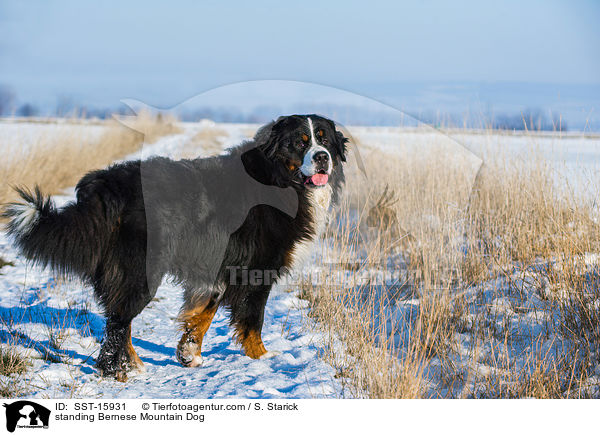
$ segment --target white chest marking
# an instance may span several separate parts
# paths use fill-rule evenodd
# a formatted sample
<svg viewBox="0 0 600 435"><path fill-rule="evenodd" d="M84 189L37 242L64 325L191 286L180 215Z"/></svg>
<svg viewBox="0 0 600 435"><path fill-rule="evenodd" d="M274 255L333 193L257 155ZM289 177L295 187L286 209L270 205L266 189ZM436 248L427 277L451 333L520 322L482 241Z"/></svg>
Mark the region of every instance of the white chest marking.
<svg viewBox="0 0 600 435"><path fill-rule="evenodd" d="M327 222L328 211L331 203L332 187L328 184L319 188L314 188L308 191L308 196L312 218L312 228L311 237L299 241L293 246L291 256L292 259L290 269L299 269L305 261L309 259L313 251L315 243L320 237L325 229Z"/></svg>

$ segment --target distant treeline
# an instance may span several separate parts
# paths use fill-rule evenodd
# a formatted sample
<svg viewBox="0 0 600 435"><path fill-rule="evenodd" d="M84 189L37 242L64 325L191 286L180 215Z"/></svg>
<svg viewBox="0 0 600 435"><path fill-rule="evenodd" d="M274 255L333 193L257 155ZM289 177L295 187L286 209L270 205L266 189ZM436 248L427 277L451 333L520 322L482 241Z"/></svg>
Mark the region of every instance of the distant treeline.
<svg viewBox="0 0 600 435"><path fill-rule="evenodd" d="M540 109L534 108L525 110L520 113L510 114L478 114L474 116L468 113L457 114L445 113L435 113L425 112L417 115L420 121L441 128L469 128L506 130L519 131L560 131L564 132L568 130L568 125L565 119L559 116L548 116Z"/></svg>
<svg viewBox="0 0 600 435"><path fill-rule="evenodd" d="M493 119L491 125L494 129L515 130L553 131L567 131L568 129L566 121L559 116L555 116L551 119L544 114L540 109L529 109L519 115L515 115L511 116L507 115L500 115Z"/></svg>
<svg viewBox="0 0 600 435"><path fill-rule="evenodd" d="M193 122L203 119L210 119L216 122L247 123L265 123L283 113L299 113L312 112L331 113L341 124L352 125L388 126L393 125L413 126L421 122L441 128L489 128L505 130L556 131L568 131L567 121L559 116L547 115L539 108L526 109L520 113L506 114L489 114L450 113L427 111L407 112L406 117L399 121L398 115L388 112L376 112L359 107L338 105L317 106L304 103L286 107L258 106L250 110L244 110L234 107L205 107L181 109L175 115L182 121ZM107 119L115 115L129 115L133 113L126 106L98 108L77 104L69 98L60 98L53 110L42 109L28 102L18 103L13 92L9 88L0 86L0 117L12 116L25 117L52 116Z"/></svg>

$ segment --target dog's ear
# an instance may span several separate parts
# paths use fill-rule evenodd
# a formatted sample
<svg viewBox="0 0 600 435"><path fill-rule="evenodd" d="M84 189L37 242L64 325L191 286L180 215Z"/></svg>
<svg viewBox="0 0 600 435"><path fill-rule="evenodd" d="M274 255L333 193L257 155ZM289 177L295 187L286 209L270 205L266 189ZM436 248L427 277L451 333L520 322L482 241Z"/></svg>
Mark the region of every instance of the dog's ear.
<svg viewBox="0 0 600 435"><path fill-rule="evenodd" d="M284 117L279 117L276 121L272 121L260 128L257 132L254 137L254 141L257 147L264 153L266 157L271 158L274 154L276 150L276 142L275 138L276 134L275 128L276 124L280 122Z"/></svg>
<svg viewBox="0 0 600 435"><path fill-rule="evenodd" d="M345 137L342 132L341 132L337 130L333 130L335 131L335 145L341 157L342 162L346 162L346 156L347 148L346 143L348 142L348 138Z"/></svg>
<svg viewBox="0 0 600 435"><path fill-rule="evenodd" d="M268 158L264 151L259 147L255 147L245 152L240 156L245 169L250 176L256 180L266 185L274 185L280 187L289 187L289 181L285 176L282 165L278 165L270 158Z"/></svg>
<svg viewBox="0 0 600 435"><path fill-rule="evenodd" d="M245 169L251 177L264 184L271 184L271 175L273 164L271 160L267 158L260 145L245 152L240 156Z"/></svg>
<svg viewBox="0 0 600 435"><path fill-rule="evenodd" d="M288 116L281 116L275 120L264 126L259 129L254 137L254 141L259 148L263 151L268 158L272 158L276 152L280 141L282 132L288 131L290 128L294 128L298 122L301 122L303 118L298 115L290 115Z"/></svg>
<svg viewBox="0 0 600 435"><path fill-rule="evenodd" d="M347 149L346 144L348 140L341 131L337 130L335 123L331 120L327 119L328 122L331 128L334 133L334 137L333 144L340 155L341 161L346 163L346 155Z"/></svg>

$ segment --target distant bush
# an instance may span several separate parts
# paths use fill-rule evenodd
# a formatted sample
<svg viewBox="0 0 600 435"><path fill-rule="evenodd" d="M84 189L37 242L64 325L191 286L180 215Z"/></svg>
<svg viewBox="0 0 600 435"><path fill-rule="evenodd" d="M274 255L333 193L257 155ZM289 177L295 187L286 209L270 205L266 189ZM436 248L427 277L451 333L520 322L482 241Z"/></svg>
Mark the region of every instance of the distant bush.
<svg viewBox="0 0 600 435"><path fill-rule="evenodd" d="M0 116L6 116L11 115L14 109L14 105L15 95L13 91L9 88L0 84Z"/></svg>
<svg viewBox="0 0 600 435"><path fill-rule="evenodd" d="M17 116L24 117L31 117L39 115L39 111L36 106L33 105L28 103L24 104L18 108L17 113L16 111Z"/></svg>
<svg viewBox="0 0 600 435"><path fill-rule="evenodd" d="M495 118L492 124L492 128L506 130L515 130L522 131L526 130L531 131L567 131L567 124L565 120L555 116L551 119L548 119L542 111L538 109L528 109L518 115L501 115Z"/></svg>

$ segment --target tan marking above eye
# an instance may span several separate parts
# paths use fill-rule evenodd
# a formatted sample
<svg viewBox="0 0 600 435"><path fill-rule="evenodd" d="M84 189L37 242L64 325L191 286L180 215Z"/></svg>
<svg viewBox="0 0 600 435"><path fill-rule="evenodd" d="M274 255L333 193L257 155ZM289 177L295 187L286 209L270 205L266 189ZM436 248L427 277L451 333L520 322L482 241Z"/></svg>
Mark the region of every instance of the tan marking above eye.
<svg viewBox="0 0 600 435"><path fill-rule="evenodd" d="M308 135L304 134L302 136L302 141L307 142L309 139Z"/></svg>

